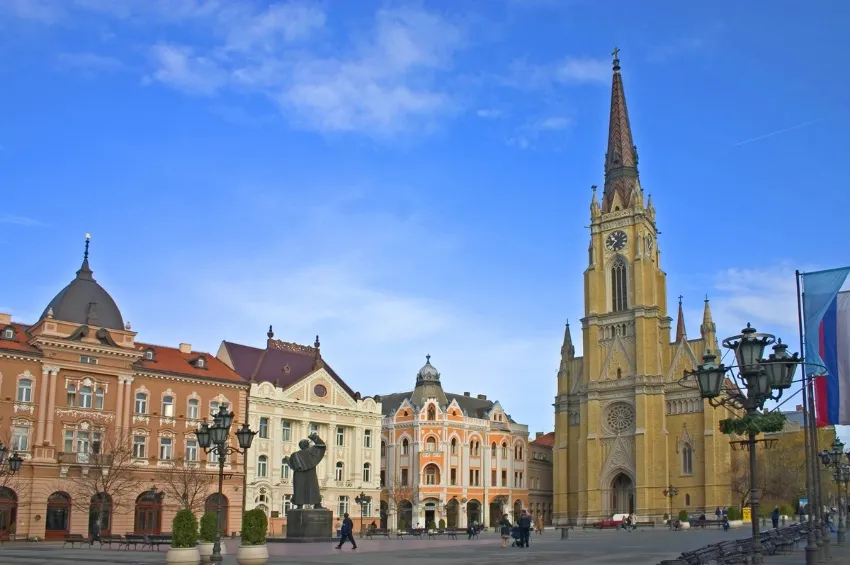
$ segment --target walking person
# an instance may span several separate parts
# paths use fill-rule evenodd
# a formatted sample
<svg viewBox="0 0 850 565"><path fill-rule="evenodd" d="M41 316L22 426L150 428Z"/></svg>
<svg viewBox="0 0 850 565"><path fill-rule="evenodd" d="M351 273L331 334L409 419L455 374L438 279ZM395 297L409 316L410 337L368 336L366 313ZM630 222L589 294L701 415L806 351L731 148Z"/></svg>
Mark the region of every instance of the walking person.
<svg viewBox="0 0 850 565"><path fill-rule="evenodd" d="M342 549L342 545L347 541L350 541L352 545L352 549L357 550L357 545L353 535L353 522L350 518L348 513L345 512L341 527L340 541L336 548L337 549Z"/></svg>
<svg viewBox="0 0 850 565"><path fill-rule="evenodd" d="M771 513L771 517L772 523L774 529L778 529L779 525L780 511L778 506L775 506Z"/></svg>
<svg viewBox="0 0 850 565"><path fill-rule="evenodd" d="M520 530L520 537L519 546L529 548L530 532L532 524L532 519L524 508L518 521L518 526Z"/></svg>
<svg viewBox="0 0 850 565"><path fill-rule="evenodd" d="M476 531L476 524L474 520L470 519L468 522L467 531L468 536L468 540L474 539L473 538L477 532Z"/></svg>
<svg viewBox="0 0 850 565"><path fill-rule="evenodd" d="M499 523L500 527L501 543L501 548L507 548L507 543L511 536L511 531L512 525L509 519L507 514L503 514L503 515Z"/></svg>
<svg viewBox="0 0 850 565"><path fill-rule="evenodd" d="M542 535L543 534L544 526L544 522L543 515L539 512L536 518L536 523L535 525L538 535Z"/></svg>

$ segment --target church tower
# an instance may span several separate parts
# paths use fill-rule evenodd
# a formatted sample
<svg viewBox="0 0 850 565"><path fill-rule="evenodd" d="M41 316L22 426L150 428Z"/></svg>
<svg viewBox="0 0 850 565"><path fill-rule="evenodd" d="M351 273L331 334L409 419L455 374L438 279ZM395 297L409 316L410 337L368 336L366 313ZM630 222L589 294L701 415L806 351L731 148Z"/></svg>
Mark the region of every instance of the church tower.
<svg viewBox="0 0 850 565"><path fill-rule="evenodd" d="M646 518L671 513L670 502L662 493L669 485L679 488L687 500L677 501L681 507L726 505L730 502L716 486L725 479L717 476L718 457L728 459L728 444L718 448L712 440L716 421L713 409L700 399L698 391L681 388L677 383L683 370L695 367L707 343L715 341L707 300L699 340L687 341L681 299L675 339L671 341L672 320L667 313L666 273L661 269L654 204L642 189L638 171L638 152L633 140L618 54L615 48L607 149L601 199L596 186L591 187L589 260L584 275L585 312L581 321L583 356L576 358L569 327L565 333L556 400L555 511L557 523L582 524L629 511Z"/></svg>

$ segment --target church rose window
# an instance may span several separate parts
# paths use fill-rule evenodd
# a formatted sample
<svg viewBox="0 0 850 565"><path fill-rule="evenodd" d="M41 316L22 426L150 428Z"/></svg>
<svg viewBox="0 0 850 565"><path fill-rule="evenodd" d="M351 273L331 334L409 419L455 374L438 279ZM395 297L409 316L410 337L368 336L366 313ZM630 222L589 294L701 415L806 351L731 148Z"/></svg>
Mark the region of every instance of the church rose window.
<svg viewBox="0 0 850 565"><path fill-rule="evenodd" d="M609 409L606 416L606 424L611 430L618 433L630 430L634 425L634 412L631 406L624 404L616 404Z"/></svg>

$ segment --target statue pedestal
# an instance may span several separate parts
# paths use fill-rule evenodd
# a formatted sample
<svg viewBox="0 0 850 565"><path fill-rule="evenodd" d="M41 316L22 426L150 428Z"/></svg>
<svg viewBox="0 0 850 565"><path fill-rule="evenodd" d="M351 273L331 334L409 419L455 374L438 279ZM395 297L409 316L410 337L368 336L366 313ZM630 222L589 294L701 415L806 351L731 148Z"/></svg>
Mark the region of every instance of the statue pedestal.
<svg viewBox="0 0 850 565"><path fill-rule="evenodd" d="M295 509L287 511L286 515L287 521L287 529L286 542L326 542L335 538L333 530L333 515L330 510L322 508L313 509Z"/></svg>

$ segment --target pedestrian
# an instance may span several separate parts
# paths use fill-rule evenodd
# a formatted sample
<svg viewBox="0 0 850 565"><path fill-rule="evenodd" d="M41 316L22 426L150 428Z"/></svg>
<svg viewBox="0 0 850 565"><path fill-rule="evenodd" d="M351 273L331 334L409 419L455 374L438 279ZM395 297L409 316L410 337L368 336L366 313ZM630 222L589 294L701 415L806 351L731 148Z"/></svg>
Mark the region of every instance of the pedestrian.
<svg viewBox="0 0 850 565"><path fill-rule="evenodd" d="M719 506L717 506L715 512L714 512L717 521L721 521L721 510Z"/></svg>
<svg viewBox="0 0 850 565"><path fill-rule="evenodd" d="M476 524L474 520L470 519L471 520L468 520L467 532L468 536L468 540L471 540L477 532L476 531Z"/></svg>
<svg viewBox="0 0 850 565"><path fill-rule="evenodd" d="M774 529L778 529L779 525L779 523L780 511L778 506L775 506L775 507L771 513L771 517L772 523Z"/></svg>
<svg viewBox="0 0 850 565"><path fill-rule="evenodd" d="M544 522L543 515L539 512L536 518L536 524L535 524L538 535L542 535L543 534L544 526Z"/></svg>
<svg viewBox="0 0 850 565"><path fill-rule="evenodd" d="M506 549L507 545L508 539L510 539L512 525L509 519L507 514L503 514L503 515L499 523L500 527L501 541L501 547Z"/></svg>
<svg viewBox="0 0 850 565"><path fill-rule="evenodd" d="M337 549L342 549L342 545L347 541L350 541L352 545L352 549L357 550L357 545L353 535L353 522L350 518L348 513L345 512L341 527L340 541L336 548Z"/></svg>
<svg viewBox="0 0 850 565"><path fill-rule="evenodd" d="M529 547L530 533L532 522L531 517L524 508L517 523L520 530L520 536L519 547Z"/></svg>

